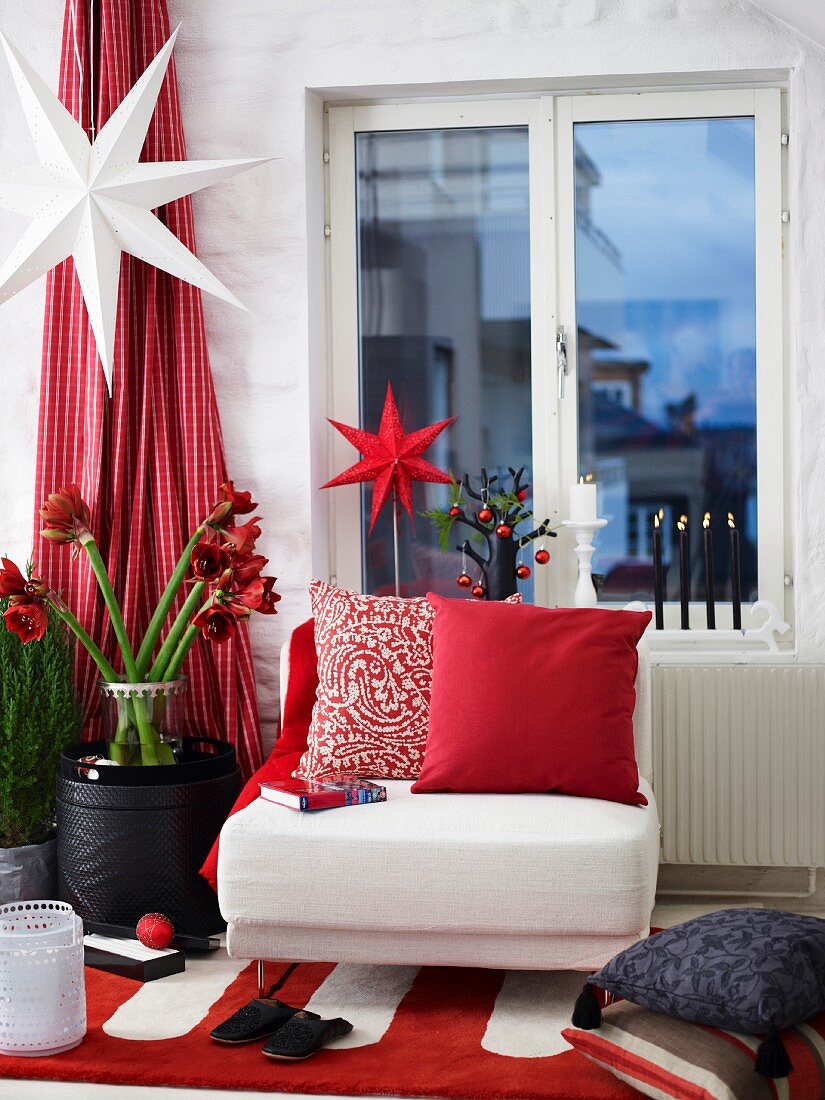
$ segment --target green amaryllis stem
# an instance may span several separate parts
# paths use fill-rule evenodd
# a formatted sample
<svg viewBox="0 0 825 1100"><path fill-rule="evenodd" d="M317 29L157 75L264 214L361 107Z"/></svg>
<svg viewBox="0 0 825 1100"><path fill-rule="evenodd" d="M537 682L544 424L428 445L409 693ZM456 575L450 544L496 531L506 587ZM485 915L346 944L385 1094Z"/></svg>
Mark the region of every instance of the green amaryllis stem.
<svg viewBox="0 0 825 1100"><path fill-rule="evenodd" d="M103 653L71 612L50 600L51 605L64 624L70 629L84 647L107 682L114 682L118 681L118 675Z"/></svg>
<svg viewBox="0 0 825 1100"><path fill-rule="evenodd" d="M160 738L150 719L143 699L134 698L133 705L138 734L141 745L141 756L143 765L156 765L160 763L159 753L161 746Z"/></svg>
<svg viewBox="0 0 825 1100"><path fill-rule="evenodd" d="M117 682L119 678L115 670L95 643L72 613L51 599L50 603L61 620L75 635L94 661L105 681L112 683ZM154 732L144 711L144 730L142 736L147 738L147 743L141 745L143 763L159 763L158 749L151 741L151 737ZM124 742L128 736L128 722L119 721L115 738L116 742ZM125 709L129 708L128 702Z"/></svg>
<svg viewBox="0 0 825 1100"><path fill-rule="evenodd" d="M145 675L162 629L185 577L192 551L205 533L205 526L199 526L184 549L165 589L149 624L136 658L138 677L142 680ZM154 678L150 673L150 679Z"/></svg>
<svg viewBox="0 0 825 1100"><path fill-rule="evenodd" d="M81 539L81 544L86 552L104 599L121 652L126 676L129 682L136 683L140 681L133 653L119 606L115 597L107 571L94 538L90 535ZM134 698L133 703L135 717L141 748L142 764L147 765L156 765L160 763L158 752L160 745L160 739L150 720L143 699Z"/></svg>
<svg viewBox="0 0 825 1100"><path fill-rule="evenodd" d="M193 613L200 603L205 587L205 582L197 582L193 587L176 618L148 674L149 681L169 680L169 677L165 675L169 662L175 653L182 636L189 626Z"/></svg>
<svg viewBox="0 0 825 1100"><path fill-rule="evenodd" d="M133 709L130 704L129 700L118 700L118 721L114 741L118 743L124 743L129 741L129 730L136 724L133 713Z"/></svg>
<svg viewBox="0 0 825 1100"><path fill-rule="evenodd" d="M140 681L133 653L121 612L99 549L93 537L90 536L80 541L88 557L102 594L122 655L127 678L132 684Z"/></svg>
<svg viewBox="0 0 825 1100"><path fill-rule="evenodd" d="M164 682L169 682L177 678L184 660L195 641L199 633L199 628L191 624L183 635L170 661L162 678Z"/></svg>

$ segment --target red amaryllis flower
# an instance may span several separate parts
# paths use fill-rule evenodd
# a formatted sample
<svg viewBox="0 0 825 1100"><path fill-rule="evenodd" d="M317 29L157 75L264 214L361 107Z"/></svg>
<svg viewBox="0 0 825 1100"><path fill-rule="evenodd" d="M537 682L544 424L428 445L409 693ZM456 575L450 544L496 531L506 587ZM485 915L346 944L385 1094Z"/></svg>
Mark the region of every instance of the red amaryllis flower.
<svg viewBox="0 0 825 1100"><path fill-rule="evenodd" d="M227 529L223 532L226 539L226 548L236 555L248 555L252 553L256 540L261 536L261 530L256 521L261 517L256 517L244 524Z"/></svg>
<svg viewBox="0 0 825 1100"><path fill-rule="evenodd" d="M243 515L251 513L257 507L257 503L252 501L250 491L235 491L234 482L230 480L220 486L218 492L218 500L206 522L209 526L219 529L235 515Z"/></svg>
<svg viewBox="0 0 825 1100"><path fill-rule="evenodd" d="M240 555L236 554L232 561L232 573L236 584L241 588L258 578L263 567L269 562L265 556L252 554Z"/></svg>
<svg viewBox="0 0 825 1100"><path fill-rule="evenodd" d="M0 572L0 597L18 596L25 594L26 579L18 567L10 559L2 558L3 568Z"/></svg>
<svg viewBox="0 0 825 1100"><path fill-rule="evenodd" d="M230 561L229 552L215 544L202 539L192 550L190 558L192 575L197 581L211 582L216 580L228 568Z"/></svg>
<svg viewBox="0 0 825 1100"><path fill-rule="evenodd" d="M24 644L42 639L48 626L48 615L40 602L25 603L20 602L12 605L3 614L7 629L18 636Z"/></svg>
<svg viewBox="0 0 825 1100"><path fill-rule="evenodd" d="M41 599L47 595L48 587L36 577L26 578L17 566L9 559L0 557L3 567L0 571L0 597L23 597L25 602Z"/></svg>
<svg viewBox="0 0 825 1100"><path fill-rule="evenodd" d="M82 499L79 487L73 484L66 488L62 488L49 496L39 513L46 524L41 533L44 538L55 543L64 543L78 540L84 533L90 532L91 518L89 507Z"/></svg>
<svg viewBox="0 0 825 1100"><path fill-rule="evenodd" d="M261 578L257 577L242 587L237 587L225 597L223 602L237 617L242 618L248 616L249 612L258 608L264 592L264 586Z"/></svg>
<svg viewBox="0 0 825 1100"><path fill-rule="evenodd" d="M223 501L217 503L210 514L205 521L205 525L212 528L220 530L224 524L231 518L232 508L230 501Z"/></svg>
<svg viewBox="0 0 825 1100"><path fill-rule="evenodd" d="M273 577L262 577L263 591L260 602L255 610L263 614L277 614L277 610L275 604L281 600L281 595L273 590L277 578Z"/></svg>
<svg viewBox="0 0 825 1100"><path fill-rule="evenodd" d="M193 620L193 624L197 626L205 638L215 643L222 644L234 636L236 629L236 619L230 610L218 604L214 604L201 610Z"/></svg>
<svg viewBox="0 0 825 1100"><path fill-rule="evenodd" d="M246 515L252 513L258 506L257 502L253 502L249 491L236 491L232 479L219 486L219 501L231 503L231 515Z"/></svg>

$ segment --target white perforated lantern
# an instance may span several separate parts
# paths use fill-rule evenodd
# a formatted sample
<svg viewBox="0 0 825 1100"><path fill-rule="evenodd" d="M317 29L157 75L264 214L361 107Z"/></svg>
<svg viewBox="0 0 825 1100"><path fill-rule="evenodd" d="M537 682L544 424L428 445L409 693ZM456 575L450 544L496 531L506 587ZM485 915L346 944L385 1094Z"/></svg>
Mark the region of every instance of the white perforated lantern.
<svg viewBox="0 0 825 1100"><path fill-rule="evenodd" d="M0 905L0 1054L20 1056L38 1056L61 1052L78 1045L86 1032L83 929L81 920L69 905L56 901L29 901Z"/></svg>

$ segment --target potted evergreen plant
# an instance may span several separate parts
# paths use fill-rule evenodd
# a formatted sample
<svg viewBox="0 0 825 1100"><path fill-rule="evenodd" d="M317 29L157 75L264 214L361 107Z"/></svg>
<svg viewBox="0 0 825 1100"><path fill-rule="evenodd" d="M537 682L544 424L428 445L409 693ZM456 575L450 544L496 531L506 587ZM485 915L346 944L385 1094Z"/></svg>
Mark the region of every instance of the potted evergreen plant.
<svg viewBox="0 0 825 1100"><path fill-rule="evenodd" d="M0 631L0 904L23 900L55 898L57 890L55 823L55 780L61 751L79 735L80 713L74 696L72 639L54 613L48 613L39 646L27 646L12 631ZM0 613L9 611L9 599L0 599Z"/></svg>
<svg viewBox="0 0 825 1100"><path fill-rule="evenodd" d="M93 532L91 512L75 484L51 494L41 510L44 538L86 554L113 628L118 650L110 661L46 578L24 574L8 559L1 560L0 593L10 603L3 615L6 627L26 645L43 640L49 615L55 616L84 647L100 671L102 700L111 713L110 734L103 742L86 741L66 748L60 759L57 789L59 893L83 918L109 924L132 925L148 910L163 910L182 933L208 934L222 927L215 894L197 872L236 797L241 782L233 745L205 738L181 736L173 715L187 684L181 675L187 655L199 634L217 646L226 642L252 613L274 614L280 597L274 590L275 577L261 576L268 559L254 552L260 532L256 516L242 524L236 519L255 510L251 496L228 482L219 487L217 502L187 543L139 643L127 628ZM177 597L185 585L187 595L176 612Z"/></svg>

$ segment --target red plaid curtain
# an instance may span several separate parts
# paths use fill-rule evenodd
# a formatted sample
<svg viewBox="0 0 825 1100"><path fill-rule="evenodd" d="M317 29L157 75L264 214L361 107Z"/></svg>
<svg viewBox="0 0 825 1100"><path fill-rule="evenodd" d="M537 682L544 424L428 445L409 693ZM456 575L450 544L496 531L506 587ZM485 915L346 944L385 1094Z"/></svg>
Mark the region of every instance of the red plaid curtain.
<svg viewBox="0 0 825 1100"><path fill-rule="evenodd" d="M94 529L133 639L139 637L191 531L210 509L218 486L227 476L220 423L209 363L200 291L123 254L112 397L109 397L71 258L48 276L43 348L36 484L36 506L56 487L77 481L92 509ZM245 626L233 641L214 647L200 639L187 658L189 729L235 743L243 772L248 775L262 760L251 645ZM95 12L100 55L95 64L97 127L101 127L170 35L166 0L99 0ZM39 537L39 522L35 519L38 568L64 596L86 628L111 657L116 651L115 639L84 555L72 563L66 547L55 547ZM90 124L90 0L66 0L59 88L61 100L88 132ZM145 160L184 160L186 153L174 65L171 61L142 153ZM78 688L87 713L86 737L100 736L96 669L83 653L78 654ZM194 251L195 237L191 202L188 197L164 206L158 213L170 230Z"/></svg>

